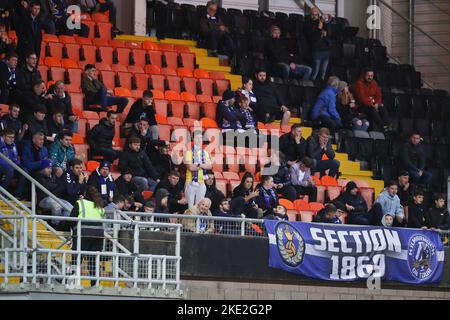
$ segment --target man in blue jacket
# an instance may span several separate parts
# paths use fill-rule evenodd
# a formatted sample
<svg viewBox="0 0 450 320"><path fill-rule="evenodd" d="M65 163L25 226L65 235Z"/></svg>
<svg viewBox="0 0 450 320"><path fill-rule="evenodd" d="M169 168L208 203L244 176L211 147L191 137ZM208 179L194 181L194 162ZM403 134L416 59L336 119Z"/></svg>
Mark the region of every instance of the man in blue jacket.
<svg viewBox="0 0 450 320"><path fill-rule="evenodd" d="M35 174L37 172L42 169L42 161L48 158L48 149L44 146L45 138L45 134L41 132L37 132L33 134L31 142L25 143L22 153L22 163L23 169L31 175Z"/></svg>
<svg viewBox="0 0 450 320"><path fill-rule="evenodd" d="M20 162L18 158L18 151L17 147L15 143L15 133L13 129L7 128L0 139L0 152L13 162L20 166ZM8 189L10 185L12 179L14 175L14 168L1 158L0 159L0 175L2 175L0 182L0 184L3 188ZM19 184L24 183L24 179L19 179Z"/></svg>
<svg viewBox="0 0 450 320"><path fill-rule="evenodd" d="M332 134L333 134L342 127L341 119L339 114L336 109L336 101L337 89L340 83L339 78L333 76L328 79L327 87L322 91L317 100L312 110L312 120L317 122L321 122L323 126L329 128Z"/></svg>
<svg viewBox="0 0 450 320"><path fill-rule="evenodd" d="M235 100L235 93L230 90L228 90L223 93L222 101L220 101L217 107L217 121L219 126L222 130L223 133L229 131L235 130L243 128L241 121L245 123L246 119L244 115L239 112L234 106Z"/></svg>

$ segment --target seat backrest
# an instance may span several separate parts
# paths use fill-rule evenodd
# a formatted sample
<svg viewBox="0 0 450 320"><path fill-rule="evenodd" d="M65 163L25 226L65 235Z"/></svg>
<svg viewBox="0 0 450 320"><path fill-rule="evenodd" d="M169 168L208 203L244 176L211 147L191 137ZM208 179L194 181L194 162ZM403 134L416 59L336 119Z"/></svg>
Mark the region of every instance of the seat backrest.
<svg viewBox="0 0 450 320"><path fill-rule="evenodd" d="M110 40L112 39L112 24L108 22L97 22L96 24L100 38L104 38Z"/></svg>
<svg viewBox="0 0 450 320"><path fill-rule="evenodd" d="M114 50L112 47L100 46L99 49L102 61L102 63L110 65L114 64L113 63L113 54Z"/></svg>

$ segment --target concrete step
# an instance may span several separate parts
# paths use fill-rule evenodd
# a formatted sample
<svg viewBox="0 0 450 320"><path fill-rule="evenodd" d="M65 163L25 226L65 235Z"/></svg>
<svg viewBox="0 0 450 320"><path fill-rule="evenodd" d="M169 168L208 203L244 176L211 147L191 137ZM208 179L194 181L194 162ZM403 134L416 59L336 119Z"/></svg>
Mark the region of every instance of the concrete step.
<svg viewBox="0 0 450 320"><path fill-rule="evenodd" d="M219 59L215 57L208 57L200 56L202 57L197 57L196 61L199 66L207 65L210 66L220 66L219 61Z"/></svg>
<svg viewBox="0 0 450 320"><path fill-rule="evenodd" d="M231 67L227 66L212 65L200 64L199 63L199 68L204 69L208 71L212 71L227 72L231 72Z"/></svg>
<svg viewBox="0 0 450 320"><path fill-rule="evenodd" d="M8 283L13 284L20 284L20 282L21 278L19 277L8 277ZM5 283L5 278L1 277L0 278L0 283Z"/></svg>
<svg viewBox="0 0 450 320"><path fill-rule="evenodd" d="M179 45L183 45L191 47L195 47L197 44L197 42L192 40L187 40L177 39L167 38L163 40L159 41L158 41L156 37L141 36L127 35L119 35L114 39L118 40L131 41L139 42L150 41L157 43L175 44Z"/></svg>
<svg viewBox="0 0 450 320"><path fill-rule="evenodd" d="M342 162L342 161L346 161L350 160L348 158L348 154L342 153L336 153L336 160L338 160Z"/></svg>

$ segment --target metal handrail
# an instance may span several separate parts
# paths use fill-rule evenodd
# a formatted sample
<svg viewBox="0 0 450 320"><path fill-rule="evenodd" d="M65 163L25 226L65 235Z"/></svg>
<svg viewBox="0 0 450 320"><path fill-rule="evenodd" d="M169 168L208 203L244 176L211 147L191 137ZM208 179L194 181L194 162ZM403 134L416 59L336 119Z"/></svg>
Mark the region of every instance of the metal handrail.
<svg viewBox="0 0 450 320"><path fill-rule="evenodd" d="M48 196L52 198L54 200L63 208L68 211L70 211L70 208L63 203L62 201L49 191L36 180L20 167L17 165L7 157L4 154L0 153L0 157L10 165L23 176L40 190ZM32 208L32 212L34 213L36 208Z"/></svg>

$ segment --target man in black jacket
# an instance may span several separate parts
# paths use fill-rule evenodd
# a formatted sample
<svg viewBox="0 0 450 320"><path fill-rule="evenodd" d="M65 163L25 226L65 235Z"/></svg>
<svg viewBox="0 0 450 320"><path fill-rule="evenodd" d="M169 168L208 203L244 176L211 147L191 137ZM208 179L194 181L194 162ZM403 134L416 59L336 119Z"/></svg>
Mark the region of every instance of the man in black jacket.
<svg viewBox="0 0 450 320"><path fill-rule="evenodd" d="M133 176L133 181L137 185L139 194L140 192L147 190L154 192L156 186L159 181L159 173L154 168L148 157L143 150L140 150L141 142L139 138L135 137L131 137L128 142L128 144L125 148L124 152L121 154L119 162L119 170L124 170L129 169Z"/></svg>
<svg viewBox="0 0 450 320"><path fill-rule="evenodd" d="M120 152L113 149L112 141L115 135L115 124L117 120L118 115L113 111L108 111L106 117L100 120L99 124L96 125L88 132L87 137L88 144L90 145L92 151L92 155L97 156L103 156L105 160L112 163L116 159L120 156Z"/></svg>
<svg viewBox="0 0 450 320"><path fill-rule="evenodd" d="M53 216L70 216L70 213L73 207L69 202L60 198L64 192L64 185L60 179L56 177L53 173L51 160L44 160L43 162L42 169L37 176L37 181L55 196L62 203L68 207L65 209L52 198L48 196L42 191L38 190L38 198L40 199L39 206L41 209L51 210ZM60 221L55 221L56 226Z"/></svg>
<svg viewBox="0 0 450 320"><path fill-rule="evenodd" d="M214 1L208 1L207 6L207 11L206 15L200 18L200 28L201 34L207 41L208 54L211 56L217 56L218 50L222 53L231 57L233 56L234 52L234 45L229 33L229 29L228 29L217 15L217 3Z"/></svg>
<svg viewBox="0 0 450 320"><path fill-rule="evenodd" d="M34 112L36 105L44 105L49 112L51 106L51 102L53 97L52 95L46 93L46 87L45 83L42 79L38 79L33 83L31 92L24 92L20 98L22 108L21 117L22 119L26 119Z"/></svg>
<svg viewBox="0 0 450 320"><path fill-rule="evenodd" d="M149 90L143 91L143 97L137 100L133 103L127 116L124 122L124 129L128 129L134 126L136 127L141 119L146 119L151 130L151 135L154 140L158 139L158 129L156 119L155 120L156 111L153 105L153 93Z"/></svg>
<svg viewBox="0 0 450 320"><path fill-rule="evenodd" d="M37 67L38 63L38 58L36 53L30 53L23 56L27 58L26 59L25 64L20 67L16 68L16 88L13 95L18 100L13 102L20 102L24 94L33 94L33 86L37 81L43 79Z"/></svg>
<svg viewBox="0 0 450 320"><path fill-rule="evenodd" d="M183 214L188 207L186 199L183 194L184 188L184 183L180 179L180 172L173 170L175 171L171 171L167 178L160 181L156 187L155 192L160 189L166 189L169 193L168 203L169 213L178 213Z"/></svg>
<svg viewBox="0 0 450 320"><path fill-rule="evenodd" d="M280 151L283 153L288 164L290 166L298 162L306 156L307 144L306 140L302 136L302 124L294 124L291 128L291 132L283 135L280 138Z"/></svg>
<svg viewBox="0 0 450 320"><path fill-rule="evenodd" d="M24 136L23 140L30 140L35 133L40 132L44 133L45 137L46 143L54 142L55 137L51 136L48 127L46 119L45 119L47 111L46 107L43 105L37 105L33 114L27 121L28 129Z"/></svg>
<svg viewBox="0 0 450 320"><path fill-rule="evenodd" d="M271 29L271 37L265 41L265 49L266 55L268 59L276 69L280 71L283 79L287 79L295 75L301 76L302 80L309 80L312 72L312 68L308 66L304 65L297 64L295 61L295 57L291 54L289 52L285 44L281 38L280 40L281 33L280 28L274 24Z"/></svg>
<svg viewBox="0 0 450 320"><path fill-rule="evenodd" d="M308 156L315 160L315 164L312 169L312 173L316 172L320 172L322 176L325 175L325 171L329 170L328 175L332 177L336 177L339 172L340 162L334 159L335 157L335 153L333 149L329 138L330 136L330 132L328 128L321 128L318 133L315 133L309 137L307 141L308 143Z"/></svg>
<svg viewBox="0 0 450 320"><path fill-rule="evenodd" d="M59 134L63 132L65 128L64 123L63 114L61 110L55 110L55 112L49 118L48 116L47 125L49 136L56 138Z"/></svg>
<svg viewBox="0 0 450 320"><path fill-rule="evenodd" d="M133 197L136 202L141 203L145 203L144 199L140 193L138 193L138 189L136 185L132 180L133 177L130 169L125 169L121 171L121 176L116 180L115 181L117 193L118 193L126 197L130 196Z"/></svg>
<svg viewBox="0 0 450 320"><path fill-rule="evenodd" d="M28 125L26 124L22 125L22 123L20 119L20 108L18 105L12 104L10 105L9 106L9 113L4 115L1 119L0 122L0 131L3 131L8 128L14 130L16 138L15 142L17 142L21 141L25 133L28 129Z"/></svg>
<svg viewBox="0 0 450 320"><path fill-rule="evenodd" d="M358 194L358 188L355 182L351 181L346 184L346 191L333 201L334 205L339 209L347 213L347 224L362 225L369 225L370 221L368 215L368 209L366 201Z"/></svg>
<svg viewBox="0 0 450 320"><path fill-rule="evenodd" d="M419 133L412 133L409 141L405 143L402 150L401 159L403 166L409 173L413 183L424 185L429 185L432 178L432 173L425 171L426 162L425 159L425 153L422 147L421 143L422 139Z"/></svg>
<svg viewBox="0 0 450 320"><path fill-rule="evenodd" d="M105 206L112 202L116 189L115 181L110 173L111 165L108 161L102 161L97 169L93 172L91 174L88 180L88 185L94 186L101 195Z"/></svg>
<svg viewBox="0 0 450 320"><path fill-rule="evenodd" d="M152 152L148 152L147 148L147 154L149 154L150 161L151 161L156 171L159 172L161 178L167 177L169 173L175 170L175 165L169 152L169 145L159 145L157 149Z"/></svg>
<svg viewBox="0 0 450 320"><path fill-rule="evenodd" d="M65 91L65 86L63 81L58 80L50 91L53 97L51 101L51 111L53 115L56 110L61 110L63 115L64 121L64 126L69 129L73 132L78 132L78 122L79 118L73 112L71 97L68 92Z"/></svg>
<svg viewBox="0 0 450 320"><path fill-rule="evenodd" d="M312 51L314 65L311 80L315 81L318 76L324 82L330 57L330 53L331 43L330 39L331 23L331 18L328 14L320 18L320 13L319 8L315 7L311 9L311 15L305 19L304 29L304 33Z"/></svg>
<svg viewBox="0 0 450 320"><path fill-rule="evenodd" d="M427 212L425 216L426 224L429 228L433 228L442 230L446 230L450 229L450 217L447 206L445 206L446 196L442 194L439 194L434 197L434 206Z"/></svg>
<svg viewBox="0 0 450 320"><path fill-rule="evenodd" d="M61 197L74 205L77 200L84 196L87 188L87 181L85 173L83 171L83 162L76 158L70 161L70 169L66 173L61 176L62 182L64 186L64 191Z"/></svg>
<svg viewBox="0 0 450 320"><path fill-rule="evenodd" d="M256 110L258 117L261 122L268 123L272 122L275 120L281 120L281 124L285 125L289 124L291 114L288 108L284 104L284 103L273 85L267 77L266 71L262 70L258 70L254 84L253 90L257 98L258 104L257 110Z"/></svg>
<svg viewBox="0 0 450 320"><path fill-rule="evenodd" d="M10 53L6 58L6 59L0 62L0 103L5 104L10 103L10 95L15 89L17 84L16 77L16 71L18 60L18 55L14 53Z"/></svg>
<svg viewBox="0 0 450 320"><path fill-rule="evenodd" d="M413 199L412 203L408 207L408 215L407 228L418 228L427 229L426 218L426 212L425 207L423 203L424 199L424 195L422 191L416 190L413 195Z"/></svg>
<svg viewBox="0 0 450 320"><path fill-rule="evenodd" d="M41 50L42 34L43 26L39 16L41 9L39 2L34 2L30 4L30 10L24 10L22 16L16 30L18 39L17 51L21 59L34 51L38 62Z"/></svg>

